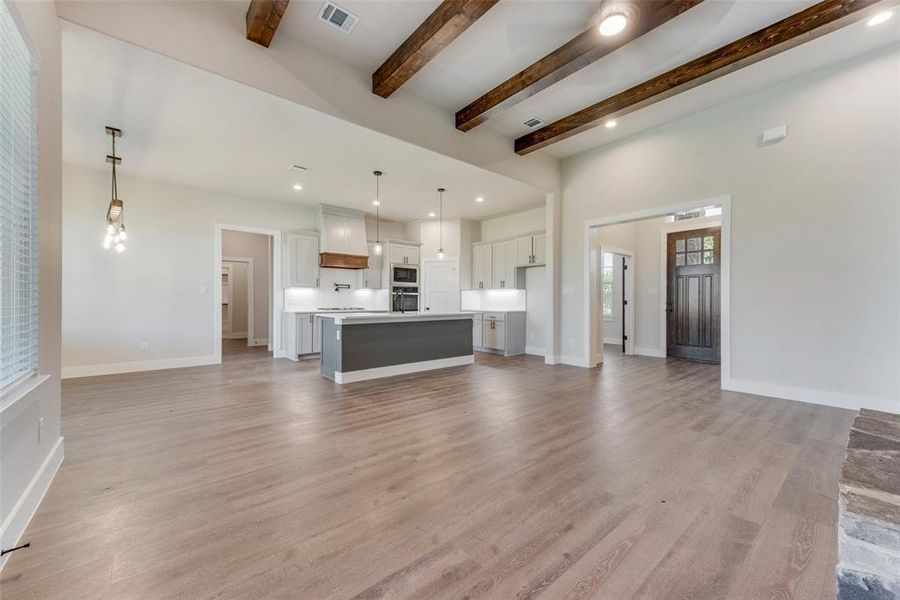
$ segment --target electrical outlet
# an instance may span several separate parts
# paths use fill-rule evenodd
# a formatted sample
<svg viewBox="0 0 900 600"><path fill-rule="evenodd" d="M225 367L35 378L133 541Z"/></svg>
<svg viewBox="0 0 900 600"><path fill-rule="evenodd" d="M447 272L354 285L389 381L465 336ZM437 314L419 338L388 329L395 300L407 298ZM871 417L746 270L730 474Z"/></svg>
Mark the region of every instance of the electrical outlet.
<svg viewBox="0 0 900 600"><path fill-rule="evenodd" d="M145 351L149 349L149 343L146 341L141 341L139 345L140 349L140 350Z"/></svg>
<svg viewBox="0 0 900 600"><path fill-rule="evenodd" d="M207 293L207 286L203 285L199 286L199 291L200 295L206 295Z"/></svg>

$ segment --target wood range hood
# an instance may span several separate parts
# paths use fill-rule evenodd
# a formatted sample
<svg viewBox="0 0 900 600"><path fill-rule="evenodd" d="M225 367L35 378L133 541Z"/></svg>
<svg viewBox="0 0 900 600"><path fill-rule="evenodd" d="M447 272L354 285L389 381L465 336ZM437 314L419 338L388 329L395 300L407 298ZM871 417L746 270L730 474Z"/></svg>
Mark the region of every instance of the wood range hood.
<svg viewBox="0 0 900 600"><path fill-rule="evenodd" d="M316 214L320 236L320 246L319 267L359 270L368 268L368 249L365 222L365 212L326 204L319 204L316 209Z"/></svg>

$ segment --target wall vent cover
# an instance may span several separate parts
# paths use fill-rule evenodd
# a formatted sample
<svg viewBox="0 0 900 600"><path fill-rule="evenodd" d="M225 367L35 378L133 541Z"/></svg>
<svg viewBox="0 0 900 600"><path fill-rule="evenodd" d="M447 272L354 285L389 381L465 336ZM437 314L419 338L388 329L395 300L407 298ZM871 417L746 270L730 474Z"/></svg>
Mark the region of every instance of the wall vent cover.
<svg viewBox="0 0 900 600"><path fill-rule="evenodd" d="M325 1L319 14L320 19L348 34L351 32L358 22L359 18L330 1Z"/></svg>
<svg viewBox="0 0 900 600"><path fill-rule="evenodd" d="M535 117L532 117L523 122L523 126L524 125L530 128L534 128L544 124L543 121Z"/></svg>

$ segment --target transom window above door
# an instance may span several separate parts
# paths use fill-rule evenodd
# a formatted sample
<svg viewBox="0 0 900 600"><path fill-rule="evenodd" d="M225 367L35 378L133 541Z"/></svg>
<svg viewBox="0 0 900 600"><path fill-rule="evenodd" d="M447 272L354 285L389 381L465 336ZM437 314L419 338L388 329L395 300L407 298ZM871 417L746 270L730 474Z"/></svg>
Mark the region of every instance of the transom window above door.
<svg viewBox="0 0 900 600"><path fill-rule="evenodd" d="M708 264L714 264L716 260L715 236L710 235L675 240L675 265L678 266Z"/></svg>

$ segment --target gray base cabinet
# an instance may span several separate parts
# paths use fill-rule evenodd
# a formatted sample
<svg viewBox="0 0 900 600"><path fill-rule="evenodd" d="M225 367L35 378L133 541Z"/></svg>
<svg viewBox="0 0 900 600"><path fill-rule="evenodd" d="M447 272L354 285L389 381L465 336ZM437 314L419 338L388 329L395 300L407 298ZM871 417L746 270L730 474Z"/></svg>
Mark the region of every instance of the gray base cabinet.
<svg viewBox="0 0 900 600"><path fill-rule="evenodd" d="M473 346L475 350L498 353L505 356L525 354L525 311L495 311L493 312L476 313L473 319Z"/></svg>

